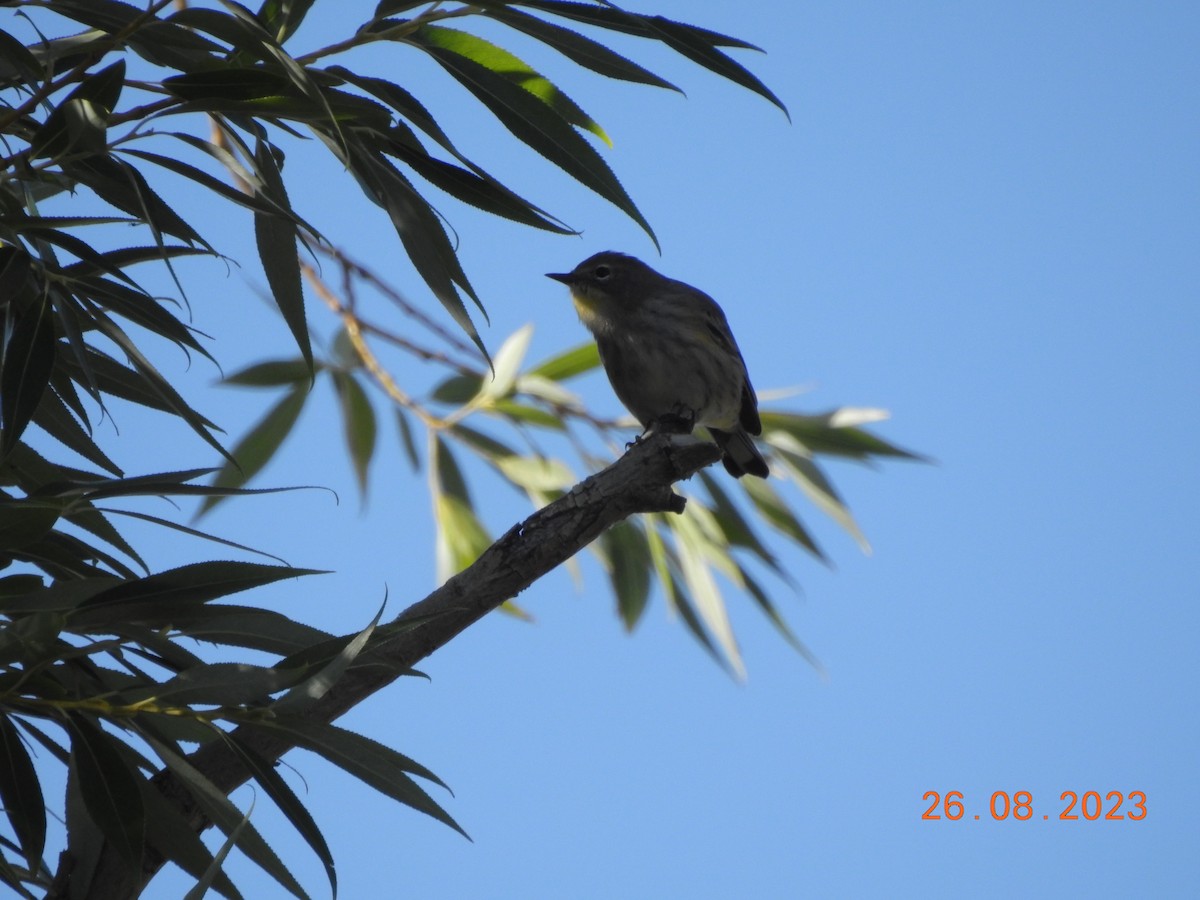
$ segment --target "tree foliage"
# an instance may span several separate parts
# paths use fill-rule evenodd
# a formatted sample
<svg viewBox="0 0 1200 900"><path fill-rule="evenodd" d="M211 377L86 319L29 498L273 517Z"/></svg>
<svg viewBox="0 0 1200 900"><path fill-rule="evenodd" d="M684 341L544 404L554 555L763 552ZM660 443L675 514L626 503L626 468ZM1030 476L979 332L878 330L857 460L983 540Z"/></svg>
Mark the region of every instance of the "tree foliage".
<svg viewBox="0 0 1200 900"><path fill-rule="evenodd" d="M463 3L381 2L369 20L330 43L300 51L296 36L314 0L266 0L255 10L230 1L191 6L158 0L141 9L119 0L44 0L3 4L15 9L0 37L0 533L0 793L12 836L0 836L0 881L22 895L85 896L117 857L121 893L132 893L167 859L225 897L241 896L220 868L224 853L234 845L297 897L307 895L250 820L196 763L196 748L224 747L302 835L336 884L332 857L316 823L249 734L268 733L279 747L305 746L400 802L462 830L422 785L442 785L432 771L392 749L311 714L364 655L418 626L411 616L340 637L229 597L262 585L314 573L257 557L246 547L136 506L143 497L200 497L201 508L266 490L247 485L284 443L312 390L326 382L336 394L349 461L365 496L381 423L394 418L413 466L427 470L437 526L440 578L464 570L493 545L462 462L469 456L543 508L620 452L629 424L593 416L569 383L599 363L590 343L529 364L529 329L519 330L488 355L473 321L484 310L430 194L431 186L480 211L548 232L574 233L556 216L514 192L462 153L410 86L336 62L358 47L377 43L434 60L517 139L654 233L591 140L607 141L603 129L547 77L467 27L484 18L535 40L597 75L670 90L676 86L601 42L607 33L654 41L781 106L779 99L726 51L756 49L734 37L604 3L534 0ZM798 648L763 579L791 580L763 527L820 559L823 553L774 480L730 483L703 473L682 512L659 511L617 522L594 543L627 628L635 627L656 585L700 642L736 673L742 667L720 584L748 596ZM187 389L154 367L153 343L211 359L212 346L130 272L140 263L163 265L187 298L180 259L220 256L170 189L180 179L253 218L258 260L294 348L227 377L228 384L274 392L262 419L230 448L215 422L186 400ZM333 246L302 208L303 187L287 180L287 159L304 135L315 137L387 218L436 305L432 312L402 296ZM793 483L856 537L858 527L816 458L910 457L861 427L882 417L878 410L844 409L820 415L765 409L764 444L775 475ZM161 472L127 474L108 454L92 429L123 402L184 422L222 461L217 469L184 468L164 458ZM222 547L221 557L156 572L119 526L123 520L144 522ZM67 768L66 850L57 868L45 858L51 827L35 754ZM427 396L405 391L380 359L380 346L435 362L446 375ZM341 327L329 354L311 341L305 282ZM344 276L337 291L322 281L312 259L323 259ZM210 822L228 837L215 855L197 833ZM405 328L388 325L382 311L400 311ZM61 462L66 449L88 467Z"/></svg>

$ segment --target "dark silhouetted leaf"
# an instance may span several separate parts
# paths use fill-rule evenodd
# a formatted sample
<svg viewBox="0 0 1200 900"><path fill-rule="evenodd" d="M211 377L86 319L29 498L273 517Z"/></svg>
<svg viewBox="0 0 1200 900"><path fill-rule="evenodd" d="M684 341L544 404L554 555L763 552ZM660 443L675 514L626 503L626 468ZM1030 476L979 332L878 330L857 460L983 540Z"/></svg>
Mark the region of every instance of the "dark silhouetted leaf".
<svg viewBox="0 0 1200 900"><path fill-rule="evenodd" d="M520 140L633 218L658 245L654 232L605 162L553 105L462 53L461 32L434 26L424 26L402 39L425 50L492 112L502 124ZM557 91L547 82L549 91Z"/></svg>
<svg viewBox="0 0 1200 900"><path fill-rule="evenodd" d="M133 871L139 871L144 847L145 825L144 810L138 783L140 778L114 746L119 741L103 731L86 716L70 713L72 756L80 793L89 816Z"/></svg>
<svg viewBox="0 0 1200 900"><path fill-rule="evenodd" d="M354 377L340 372L334 374L334 383L338 396L346 442L355 473L361 496L366 501L369 469L376 445L377 429L375 413L363 388Z"/></svg>
<svg viewBox="0 0 1200 900"><path fill-rule="evenodd" d="M0 714L0 800L31 871L36 871L41 865L46 835L45 801L38 776L28 752L17 730L7 715Z"/></svg>
<svg viewBox="0 0 1200 900"><path fill-rule="evenodd" d="M15 445L34 414L48 383L55 359L54 317L49 299L44 297L17 315L3 348L3 356L0 362L0 427L2 434L0 445L0 456L7 455Z"/></svg>
<svg viewBox="0 0 1200 900"><path fill-rule="evenodd" d="M301 383L293 387L239 443L232 452L232 459L237 462L227 462L218 473L212 485L218 488L239 488L247 482L267 464L291 431L302 410L309 392L309 385ZM204 514L223 499L218 496L205 498L197 514Z"/></svg>
<svg viewBox="0 0 1200 900"><path fill-rule="evenodd" d="M256 212L254 218L256 240L261 261L271 289L272 296L291 332L309 369L313 370L313 359L306 318L297 247L298 236L296 222L289 216ZM264 191L274 204L285 210L291 209L274 148L262 140L256 146L256 161Z"/></svg>

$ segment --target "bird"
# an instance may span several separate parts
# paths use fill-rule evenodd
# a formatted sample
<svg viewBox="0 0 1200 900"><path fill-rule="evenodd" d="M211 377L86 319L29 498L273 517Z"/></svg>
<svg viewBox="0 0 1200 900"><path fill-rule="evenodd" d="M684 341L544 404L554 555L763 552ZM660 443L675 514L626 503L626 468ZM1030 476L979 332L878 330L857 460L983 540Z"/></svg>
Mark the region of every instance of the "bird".
<svg viewBox="0 0 1200 900"><path fill-rule="evenodd" d="M746 474L767 478L770 469L751 436L762 434L756 395L741 353L722 309L709 295L681 281L666 277L635 257L612 250L594 254L567 273L547 273L547 277L567 285L580 320L594 336L605 372L617 397L641 424L644 432L691 433L695 426L705 427L721 450L724 468L737 479Z"/></svg>

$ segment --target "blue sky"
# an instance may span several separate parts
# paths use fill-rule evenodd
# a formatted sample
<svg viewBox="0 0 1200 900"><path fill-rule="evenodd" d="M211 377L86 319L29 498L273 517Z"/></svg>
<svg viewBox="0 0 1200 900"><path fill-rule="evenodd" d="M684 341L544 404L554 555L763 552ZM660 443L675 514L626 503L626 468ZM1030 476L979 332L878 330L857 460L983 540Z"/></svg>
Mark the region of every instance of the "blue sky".
<svg viewBox="0 0 1200 900"><path fill-rule="evenodd" d="M750 677L738 684L710 661L656 598L640 630L625 636L596 562L583 559L581 585L557 571L521 595L534 624L492 615L424 663L432 682L406 679L342 721L426 763L456 791L442 798L474 844L300 752L286 758L336 856L342 896L496 897L1171 896L1200 881L1197 687L1196 418L1200 408L1200 8L1188 3L729 3L664 0L628 5L741 36L768 52L738 55L789 107L792 123L765 101L654 49L620 45L687 91L688 98L594 79L519 39L502 39L569 92L615 139L606 156L659 234L662 257L635 225L509 140L464 93L411 51L377 58L445 118L447 130L496 174L585 233L581 239L540 235L449 206L464 261L491 314L488 345L533 321L535 358L584 339L562 287L542 278L602 249L624 249L705 290L723 303L759 390L805 385L791 409L880 405L893 413L880 433L938 463L830 468L875 551L868 557L815 511L808 516L836 567L788 556L801 596L780 596L791 623L829 670L824 680L740 597L728 598ZM205 527L334 574L258 594L258 600L334 631L358 629L375 613L386 586L394 613L434 587L428 494L387 432L366 511L360 511L327 398L319 396L263 484L328 484L343 500L316 491L227 504ZM212 215L241 270L196 263L195 319L228 369L289 351L285 330L255 297L249 225ZM390 227L337 168L297 151L289 160L295 205L357 257L419 296ZM193 364L188 397L235 435L262 413L267 396L215 387L211 367ZM1148 799L1144 821L1059 821L1063 791L1140 792ZM261 798L253 817L311 892L326 890L319 864ZM497 533L526 513L520 502L480 481L476 501ZM1028 822L990 820L992 792L1031 792L1035 816ZM921 821L926 791L964 793L963 821ZM113 455L132 472L150 466L131 415ZM248 896L275 896L276 887L238 859L230 867ZM579 387L601 412L620 410L599 373ZM213 464L204 446L178 434L178 466ZM328 3L298 42L342 34ZM152 562L163 567L194 559L195 548L166 540ZM147 896L178 897L187 879L167 871Z"/></svg>

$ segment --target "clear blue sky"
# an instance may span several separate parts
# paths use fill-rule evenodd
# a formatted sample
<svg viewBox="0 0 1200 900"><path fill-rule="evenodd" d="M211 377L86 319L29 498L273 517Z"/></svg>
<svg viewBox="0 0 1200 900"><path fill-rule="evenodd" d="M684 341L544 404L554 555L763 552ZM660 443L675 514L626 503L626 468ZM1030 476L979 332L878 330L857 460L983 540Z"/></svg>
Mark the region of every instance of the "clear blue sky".
<svg viewBox="0 0 1200 900"><path fill-rule="evenodd" d="M439 795L474 844L299 752L287 758L337 858L342 897L520 897L1181 896L1200 882L1197 680L1197 423L1200 395L1200 11L1194 3L733 3L632 0L629 5L735 34L768 50L739 56L789 105L793 123L763 100L660 52L637 57L686 89L688 98L599 81L517 39L504 42L555 79L614 136L607 157L662 239L662 257L632 223L506 139L465 94L414 53L392 47L394 75L446 116L451 134L500 176L584 232L582 239L540 235L446 206L461 236L461 255L491 312L490 346L527 321L537 325L532 355L544 356L584 338L561 287L543 278L602 248L625 249L708 291L724 305L759 389L806 384L796 410L867 404L892 410L882 434L939 462L831 469L875 550L869 558L813 510L809 518L837 564L832 572L797 554L787 560L804 596L782 598L790 621L830 672L823 681L741 597L729 598L750 678L741 685L715 667L656 598L641 630L627 638L594 560L582 561L582 588L558 571L521 596L535 624L493 615L426 662L432 683L410 679L368 702L342 722L414 756L449 782L456 796ZM329 403L321 396L264 484L329 484L343 501L315 492L232 503L206 521L213 530L335 574L257 596L332 631L366 624L388 588L394 613L433 587L428 496L386 429L368 510L360 513ZM343 173L294 153L288 167L309 181L292 198L330 237L416 293L392 230ZM251 295L257 272L192 265L205 286L191 300L227 369L287 351L286 334ZM1063 791L1139 791L1148 799L1145 821L1058 821ZM244 431L267 397L210 388L215 372L193 364L189 397L235 435ZM319 864L261 797L253 818L316 897L327 891ZM996 790L1032 792L1035 815L1029 822L991 821L987 800ZM510 493L480 485L479 504L497 532L526 512ZM928 790L966 795L963 821L922 821ZM230 863L248 897L278 893L249 863ZM220 250L250 260L246 223L229 221ZM205 448L180 435L178 467L213 463ZM580 387L602 411L619 407L599 375ZM187 879L165 872L147 896L179 897ZM299 43L343 27L329 4ZM177 565L196 551L172 540L152 562ZM151 464L125 439L114 455L133 472Z"/></svg>

